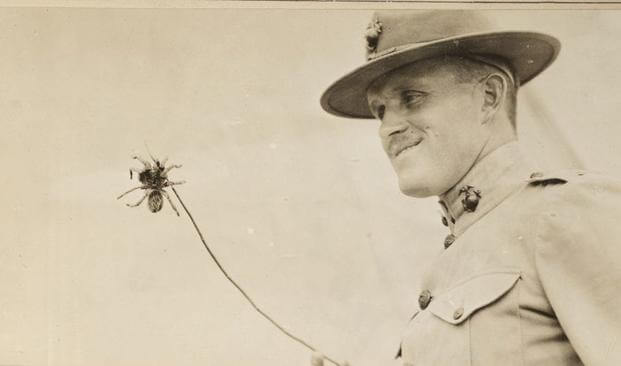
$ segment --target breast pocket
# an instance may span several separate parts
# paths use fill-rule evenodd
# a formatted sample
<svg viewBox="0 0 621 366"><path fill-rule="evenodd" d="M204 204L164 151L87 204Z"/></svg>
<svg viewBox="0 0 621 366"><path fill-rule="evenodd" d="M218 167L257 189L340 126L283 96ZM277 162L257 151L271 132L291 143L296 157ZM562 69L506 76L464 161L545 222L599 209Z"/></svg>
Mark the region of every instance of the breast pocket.
<svg viewBox="0 0 621 366"><path fill-rule="evenodd" d="M513 270L496 270L479 274L466 279L446 291L435 296L426 310L420 312L411 324L402 343L404 363L415 365L505 365L521 365L521 342L518 293L517 285L520 278L520 272Z"/></svg>

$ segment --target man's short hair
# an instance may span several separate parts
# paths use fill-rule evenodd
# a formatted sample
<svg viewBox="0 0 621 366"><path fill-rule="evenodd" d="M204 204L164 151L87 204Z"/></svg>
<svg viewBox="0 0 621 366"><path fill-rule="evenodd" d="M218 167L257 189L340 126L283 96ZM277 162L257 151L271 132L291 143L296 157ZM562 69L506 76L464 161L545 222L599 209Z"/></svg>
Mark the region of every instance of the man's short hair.
<svg viewBox="0 0 621 366"><path fill-rule="evenodd" d="M485 62L464 56L456 56L449 55L440 58L437 67L445 66L452 68L459 82L476 82L493 72L500 73L505 78L507 85L507 91L505 99L506 104L505 109L508 117L514 129L516 129L516 119L517 97L518 85L513 81L515 80L512 76L507 74L510 69L503 60L486 56L485 59L490 61Z"/></svg>

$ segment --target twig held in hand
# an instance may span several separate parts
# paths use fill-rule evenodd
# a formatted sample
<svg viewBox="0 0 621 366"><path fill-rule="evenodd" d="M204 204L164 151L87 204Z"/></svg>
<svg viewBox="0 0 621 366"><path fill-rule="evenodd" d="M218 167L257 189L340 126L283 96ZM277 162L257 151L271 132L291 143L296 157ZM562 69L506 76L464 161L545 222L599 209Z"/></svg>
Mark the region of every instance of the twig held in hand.
<svg viewBox="0 0 621 366"><path fill-rule="evenodd" d="M220 263L206 242L201 231L192 215L175 188L171 186L171 188L193 225L199 237L205 248L221 272L234 287L239 291L255 310L288 337L301 344L313 352L317 352L317 349L298 337L292 334L278 323L261 309L256 304L250 297L230 276ZM324 355L325 359L337 366L341 366L341 365L329 357Z"/></svg>

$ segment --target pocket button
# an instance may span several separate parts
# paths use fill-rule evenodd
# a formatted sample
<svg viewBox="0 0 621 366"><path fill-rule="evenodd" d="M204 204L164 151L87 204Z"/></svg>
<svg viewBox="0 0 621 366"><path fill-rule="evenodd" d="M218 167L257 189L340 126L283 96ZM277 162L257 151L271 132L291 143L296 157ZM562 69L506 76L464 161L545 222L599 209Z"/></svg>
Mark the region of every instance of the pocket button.
<svg viewBox="0 0 621 366"><path fill-rule="evenodd" d="M453 314L453 319L456 320L460 319L463 315L464 313L464 309L465 308L461 307L457 309L456 309Z"/></svg>

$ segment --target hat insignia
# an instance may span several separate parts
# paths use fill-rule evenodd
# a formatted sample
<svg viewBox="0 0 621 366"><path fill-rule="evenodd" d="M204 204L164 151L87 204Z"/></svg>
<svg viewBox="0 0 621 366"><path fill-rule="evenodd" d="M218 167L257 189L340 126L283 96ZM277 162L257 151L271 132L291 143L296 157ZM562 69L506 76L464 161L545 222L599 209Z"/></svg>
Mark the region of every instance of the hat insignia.
<svg viewBox="0 0 621 366"><path fill-rule="evenodd" d="M378 44L379 37L382 32L382 23L376 18L370 22L366 29L365 36L367 53L370 54L375 52Z"/></svg>

